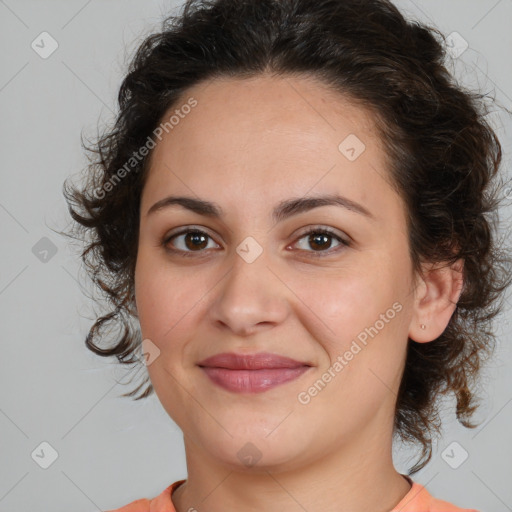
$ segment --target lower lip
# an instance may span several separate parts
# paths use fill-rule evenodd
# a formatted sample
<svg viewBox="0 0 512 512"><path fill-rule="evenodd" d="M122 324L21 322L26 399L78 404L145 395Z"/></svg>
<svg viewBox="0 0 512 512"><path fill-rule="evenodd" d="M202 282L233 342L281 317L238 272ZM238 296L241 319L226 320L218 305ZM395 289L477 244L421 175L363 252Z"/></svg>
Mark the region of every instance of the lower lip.
<svg viewBox="0 0 512 512"><path fill-rule="evenodd" d="M299 377L312 367L306 366L294 368L284 368L249 370L233 370L224 368L210 367L200 367L214 383L229 391L239 393L257 393L265 391L295 379Z"/></svg>

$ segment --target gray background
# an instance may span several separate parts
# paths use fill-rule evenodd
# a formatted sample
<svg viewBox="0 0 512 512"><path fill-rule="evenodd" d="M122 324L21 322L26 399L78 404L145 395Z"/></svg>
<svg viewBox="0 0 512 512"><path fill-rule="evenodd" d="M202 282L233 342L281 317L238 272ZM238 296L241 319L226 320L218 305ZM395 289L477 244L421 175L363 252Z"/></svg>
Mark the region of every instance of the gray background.
<svg viewBox="0 0 512 512"><path fill-rule="evenodd" d="M2 334L2 351L0 381L0 512L37 510L87 512L118 507L138 498L155 496L174 480L187 477L181 432L163 410L155 396L138 403L119 395L127 391L128 371L87 351L83 341L98 309L82 291L91 292L74 248L49 228L65 229L68 215L61 191L63 181L87 164L80 146L80 133L93 138L98 121L101 126L113 118L116 94L129 57L145 35L158 28L161 15L181 2L120 0L42 1L0 0L0 29L3 50L0 73L1 145L0 225L3 242L0 257L0 303ZM500 321L498 353L484 374L484 405L476 417L483 423L475 430L467 430L455 421L451 400L446 401L444 436L436 448L432 463L413 477L435 495L463 506L490 512L512 511L512 394L511 311L509 306ZM460 81L494 93L502 104L512 109L512 0L401 0L395 3L410 15L438 26L446 35L456 30L468 42L469 48L451 64ZM510 172L512 129L510 119L495 113L491 117L505 148L505 168ZM30 46L42 31L48 31L60 46L44 60ZM30 456L45 441L57 451L58 457L46 470L38 465L44 457ZM396 448L396 467L404 472L414 452ZM441 454L448 453L452 466L461 462L464 450L470 455L456 470L449 466ZM503 217L510 218L511 208L502 211ZM54 246L55 254L41 252Z"/></svg>

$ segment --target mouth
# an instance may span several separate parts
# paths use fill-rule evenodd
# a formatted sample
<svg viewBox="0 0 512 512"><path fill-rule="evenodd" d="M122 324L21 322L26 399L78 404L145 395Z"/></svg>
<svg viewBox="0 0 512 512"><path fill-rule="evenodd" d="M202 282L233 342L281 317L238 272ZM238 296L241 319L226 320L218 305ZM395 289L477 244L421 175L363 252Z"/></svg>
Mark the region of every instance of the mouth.
<svg viewBox="0 0 512 512"><path fill-rule="evenodd" d="M222 353L201 361L198 365L213 383L229 391L237 393L257 393L266 391L277 386L296 379L309 370L313 365L275 354L267 353L262 353L251 355L245 355L233 353Z"/></svg>

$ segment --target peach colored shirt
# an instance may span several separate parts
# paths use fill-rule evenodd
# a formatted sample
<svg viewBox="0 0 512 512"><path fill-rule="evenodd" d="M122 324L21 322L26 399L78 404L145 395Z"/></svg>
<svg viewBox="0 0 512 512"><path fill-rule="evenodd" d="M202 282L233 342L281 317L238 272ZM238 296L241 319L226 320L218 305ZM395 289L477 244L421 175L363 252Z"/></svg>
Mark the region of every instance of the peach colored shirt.
<svg viewBox="0 0 512 512"><path fill-rule="evenodd" d="M435 498L430 495L424 486L411 480L407 475L402 475L413 485L407 495L389 512L478 512L477 510L460 508L450 503ZM152 499L143 498L132 502L120 508L105 512L176 512L176 511L171 499L172 494L175 489L186 480L179 480L170 485L160 494Z"/></svg>

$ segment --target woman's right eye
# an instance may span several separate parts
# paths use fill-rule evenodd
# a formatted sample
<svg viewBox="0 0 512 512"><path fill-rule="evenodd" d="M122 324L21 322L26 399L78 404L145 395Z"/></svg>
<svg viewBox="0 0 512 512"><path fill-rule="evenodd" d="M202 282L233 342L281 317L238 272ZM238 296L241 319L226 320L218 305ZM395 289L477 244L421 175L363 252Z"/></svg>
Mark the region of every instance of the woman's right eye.
<svg viewBox="0 0 512 512"><path fill-rule="evenodd" d="M213 240L208 234L202 231L194 229L195 230L187 229L169 236L165 237L162 243L165 249L173 253L181 253L184 257L193 256L193 252L203 252L204 249L209 249L207 239ZM169 246L173 240L178 240L178 243L173 243L174 248L169 247Z"/></svg>

